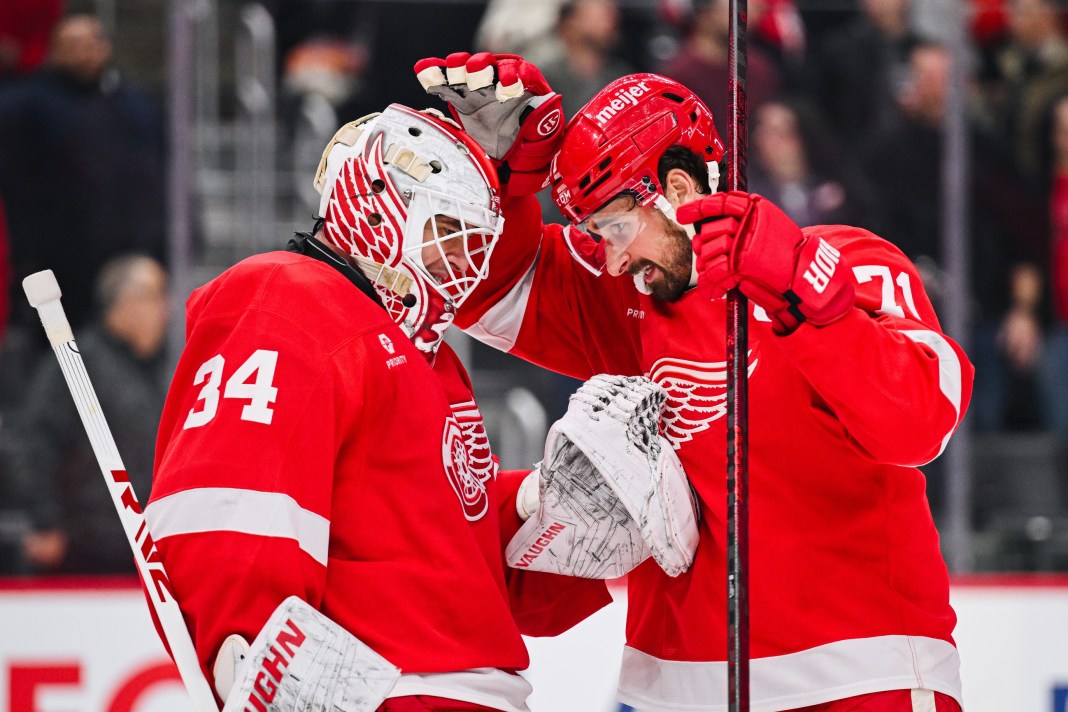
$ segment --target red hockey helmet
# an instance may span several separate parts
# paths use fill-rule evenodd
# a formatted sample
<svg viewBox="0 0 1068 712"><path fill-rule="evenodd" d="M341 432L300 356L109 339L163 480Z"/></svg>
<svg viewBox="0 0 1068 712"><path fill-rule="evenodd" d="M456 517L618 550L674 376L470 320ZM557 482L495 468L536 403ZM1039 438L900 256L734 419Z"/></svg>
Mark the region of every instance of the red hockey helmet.
<svg viewBox="0 0 1068 712"><path fill-rule="evenodd" d="M621 193L632 190L640 205L646 205L663 192L657 173L657 164L664 151L675 144L688 148L709 163L717 163L724 155L724 146L715 128L711 112L693 92L678 82L656 74L641 73L624 76L606 86L570 120L552 168L550 183L553 198L565 216L578 224Z"/></svg>

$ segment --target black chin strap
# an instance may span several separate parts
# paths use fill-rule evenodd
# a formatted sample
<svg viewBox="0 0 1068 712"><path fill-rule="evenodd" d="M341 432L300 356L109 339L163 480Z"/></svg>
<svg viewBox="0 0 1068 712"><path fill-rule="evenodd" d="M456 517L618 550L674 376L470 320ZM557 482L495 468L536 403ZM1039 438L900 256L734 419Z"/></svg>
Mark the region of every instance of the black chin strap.
<svg viewBox="0 0 1068 712"><path fill-rule="evenodd" d="M385 306L370 280L357 268L339 256L323 244L310 233L302 232L297 232L286 246L286 251L301 254L329 265L339 272L384 310ZM321 218L316 224L317 229L321 223Z"/></svg>

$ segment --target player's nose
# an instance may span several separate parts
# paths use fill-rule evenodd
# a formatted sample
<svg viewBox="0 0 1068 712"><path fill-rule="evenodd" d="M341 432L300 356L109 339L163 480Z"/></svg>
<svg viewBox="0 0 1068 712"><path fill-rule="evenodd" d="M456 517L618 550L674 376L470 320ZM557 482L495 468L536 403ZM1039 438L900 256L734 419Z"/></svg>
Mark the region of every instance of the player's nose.
<svg viewBox="0 0 1068 712"><path fill-rule="evenodd" d="M606 263L606 267L610 275L615 276L619 276L625 273L631 262L630 254L625 250L621 250L612 246L611 243L607 243L605 249Z"/></svg>
<svg viewBox="0 0 1068 712"><path fill-rule="evenodd" d="M466 274L470 267L470 262L466 251L461 241L455 241L460 244L451 245L446 256L451 268L458 274Z"/></svg>

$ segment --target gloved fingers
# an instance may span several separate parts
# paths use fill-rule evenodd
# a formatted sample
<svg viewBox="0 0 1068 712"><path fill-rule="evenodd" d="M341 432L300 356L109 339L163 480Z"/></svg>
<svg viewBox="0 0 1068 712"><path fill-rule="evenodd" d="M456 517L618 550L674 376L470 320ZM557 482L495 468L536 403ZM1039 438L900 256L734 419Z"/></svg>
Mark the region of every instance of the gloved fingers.
<svg viewBox="0 0 1068 712"><path fill-rule="evenodd" d="M707 250L709 245L720 242L733 244L733 238L740 231L742 224L739 219L732 217L721 217L714 219L700 219L694 224L698 226L698 233L693 240L695 252Z"/></svg>
<svg viewBox="0 0 1068 712"><path fill-rule="evenodd" d="M737 275L723 268L702 272L698 279L698 290L705 298L713 301L722 298L731 289L738 285L739 279Z"/></svg>
<svg viewBox="0 0 1068 712"><path fill-rule="evenodd" d="M467 52L456 52L448 55L445 60L445 73L449 86L467 85L467 69L466 64L471 55Z"/></svg>
<svg viewBox="0 0 1068 712"><path fill-rule="evenodd" d="M728 290L712 284L698 280L697 290L702 299L709 301L715 301L724 297Z"/></svg>
<svg viewBox="0 0 1068 712"><path fill-rule="evenodd" d="M597 420L602 414L622 423L629 423L639 431L657 432L660 413L666 398L664 390L652 380L645 377L631 377L599 375L586 382L571 398L572 403L586 412L588 417Z"/></svg>
<svg viewBox="0 0 1068 712"><path fill-rule="evenodd" d="M681 224L692 224L703 219L709 219L722 216L717 208L722 202L722 194L717 193L710 196L681 205L676 210L676 219Z"/></svg>
<svg viewBox="0 0 1068 712"><path fill-rule="evenodd" d="M727 269L729 264L726 260L730 255L736 241L729 234L710 240L701 240L695 239L693 243L693 249L696 261L696 266L700 274L717 264L722 269Z"/></svg>
<svg viewBox="0 0 1068 712"><path fill-rule="evenodd" d="M698 274L700 278L712 277L718 282L722 276L730 275L733 271L730 267L729 255L725 250L716 254L708 255L703 253L698 259Z"/></svg>
<svg viewBox="0 0 1068 712"><path fill-rule="evenodd" d="M606 374L600 374L590 379L579 388L576 394L586 400L607 405L614 401L624 402L633 405L640 404L650 396L663 395L663 389L649 378L642 376L622 376Z"/></svg>
<svg viewBox="0 0 1068 712"><path fill-rule="evenodd" d="M467 85L470 90L477 91L492 86L495 80L496 60L493 54L488 52L481 52L470 56L466 63Z"/></svg>
<svg viewBox="0 0 1068 712"><path fill-rule="evenodd" d="M431 88L443 86L447 84L445 73L445 60L438 57L421 58L414 66L414 71L418 80L425 90L429 92Z"/></svg>
<svg viewBox="0 0 1068 712"><path fill-rule="evenodd" d="M495 91L498 101L503 102L519 97L524 93L525 89L523 82L520 76L520 64L523 60L516 58L499 59L497 65L498 83Z"/></svg>
<svg viewBox="0 0 1068 712"><path fill-rule="evenodd" d="M754 195L740 191L731 191L723 195L725 196L722 208L723 214L739 218L744 217L751 207L754 201Z"/></svg>
<svg viewBox="0 0 1068 712"><path fill-rule="evenodd" d="M419 60L413 67L417 77L426 92L440 95L442 86L464 93L468 90L474 91L491 86L495 80L495 56L491 53L483 52L472 55L466 52L451 53L447 58L431 57Z"/></svg>
<svg viewBox="0 0 1068 712"><path fill-rule="evenodd" d="M750 194L739 191L733 191L726 193L718 193L684 204L677 209L677 219L682 224L694 223L702 219L713 219L723 217L742 218L748 211L752 202L752 198Z"/></svg>
<svg viewBox="0 0 1068 712"><path fill-rule="evenodd" d="M767 313L771 314L787 308L791 305L783 295L783 290L773 285L766 284L761 281L742 276L738 282L738 287L745 296L754 303L764 308Z"/></svg>

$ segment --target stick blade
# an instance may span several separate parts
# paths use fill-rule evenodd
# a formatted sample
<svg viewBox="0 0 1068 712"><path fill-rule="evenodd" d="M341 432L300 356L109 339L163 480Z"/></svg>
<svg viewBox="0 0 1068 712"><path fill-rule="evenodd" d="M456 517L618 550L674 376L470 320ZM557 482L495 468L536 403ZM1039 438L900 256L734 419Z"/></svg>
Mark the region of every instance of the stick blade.
<svg viewBox="0 0 1068 712"><path fill-rule="evenodd" d="M52 270L44 270L28 276L23 281L23 288L31 306L37 309L42 305L51 301L57 301L61 298L62 293L54 274Z"/></svg>

